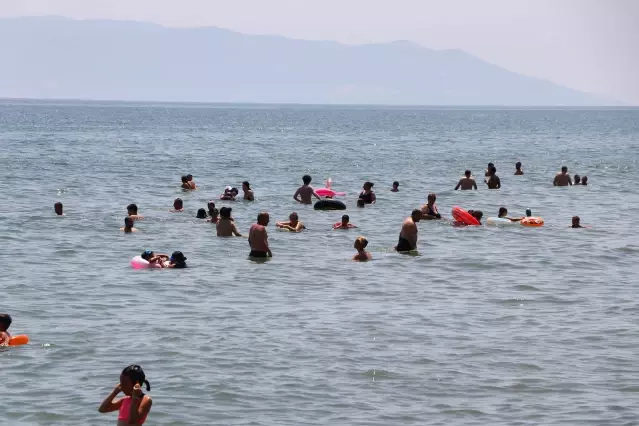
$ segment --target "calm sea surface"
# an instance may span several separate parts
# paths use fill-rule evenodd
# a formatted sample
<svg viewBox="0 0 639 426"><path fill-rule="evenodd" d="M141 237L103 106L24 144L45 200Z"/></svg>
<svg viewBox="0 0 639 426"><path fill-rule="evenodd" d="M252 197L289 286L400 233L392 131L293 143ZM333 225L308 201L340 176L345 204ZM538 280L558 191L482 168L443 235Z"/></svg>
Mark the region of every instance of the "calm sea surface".
<svg viewBox="0 0 639 426"><path fill-rule="evenodd" d="M180 105L12 102L0 101L0 232L1 250L0 311L13 315L12 334L29 334L29 346L0 350L1 425L71 425L116 424L117 414L100 415L96 408L117 382L123 366L141 363L152 386L153 407L147 425L636 425L639 392L638 211L639 110L522 110ZM437 193L439 210L449 217L452 205L484 210L485 217L495 216L500 205L521 216L527 207L546 220L545 228L499 227L455 228L444 222L421 222L418 257L393 254L402 220L432 192ZM221 193L226 185L238 186L249 179L257 197L256 203L228 202L241 232L246 232L260 210L271 212L270 238L274 259L264 264L250 263L246 238L217 239L213 225L195 218L196 211ZM331 231L343 212L317 212L294 203L292 195L307 172L319 188L330 175L335 189L347 192L348 213L358 230ZM131 270L129 259L146 249L162 252L183 251L188 258L189 270ZM552 188L552 178L562 165L590 179L588 187ZM146 218L133 236L119 232L128 204L135 201ZM296 210L309 229L300 235L276 231L272 224ZM375 182L378 204L362 209L353 207L362 184L366 179ZM374 262L358 264L350 261L357 235L367 236ZM489 192L481 181L487 162L495 162L504 188ZM479 191L461 193L451 190L467 167L478 177ZM179 190L180 175L192 173L200 189L189 194ZM175 197L184 198L186 213L168 212ZM573 214L592 229L568 229ZM54 217L53 203L64 202L66 217ZM522 161L526 176L513 176L515 161ZM388 192L393 180L399 180L401 193Z"/></svg>

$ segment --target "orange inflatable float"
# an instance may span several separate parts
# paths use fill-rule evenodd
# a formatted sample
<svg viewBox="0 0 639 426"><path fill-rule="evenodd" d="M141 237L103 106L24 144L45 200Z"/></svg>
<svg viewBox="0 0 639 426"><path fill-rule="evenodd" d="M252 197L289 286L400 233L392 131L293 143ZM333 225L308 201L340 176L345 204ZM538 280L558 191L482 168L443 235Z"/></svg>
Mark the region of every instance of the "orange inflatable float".
<svg viewBox="0 0 639 426"><path fill-rule="evenodd" d="M458 222L462 223L469 226L477 226L481 223L473 216L465 210L455 205L452 209L452 215L454 219Z"/></svg>
<svg viewBox="0 0 639 426"><path fill-rule="evenodd" d="M532 227L540 227L544 225L544 221L542 218L538 217L526 217L520 221L521 226Z"/></svg>
<svg viewBox="0 0 639 426"><path fill-rule="evenodd" d="M26 344L29 342L29 337L26 335L17 335L15 336L14 336L9 339L8 346L18 346Z"/></svg>

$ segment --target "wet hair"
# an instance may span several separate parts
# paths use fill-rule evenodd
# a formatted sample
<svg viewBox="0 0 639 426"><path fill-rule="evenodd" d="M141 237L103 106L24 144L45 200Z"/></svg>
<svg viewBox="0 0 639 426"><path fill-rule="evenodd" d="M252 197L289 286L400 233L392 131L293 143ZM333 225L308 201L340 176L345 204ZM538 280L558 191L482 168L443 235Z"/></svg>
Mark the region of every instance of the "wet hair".
<svg viewBox="0 0 639 426"><path fill-rule="evenodd" d="M203 208L199 208L196 215L196 218L202 219L206 219L207 217L207 213L205 209Z"/></svg>
<svg viewBox="0 0 639 426"><path fill-rule="evenodd" d="M6 331L9 328L12 322L12 319L10 315L8 314L0 314L0 324L3 324Z"/></svg>
<svg viewBox="0 0 639 426"><path fill-rule="evenodd" d="M467 171L466 169L464 173L466 176L470 176L471 175L471 171L467 169Z"/></svg>
<svg viewBox="0 0 639 426"><path fill-rule="evenodd" d="M58 207L62 208L63 206L64 205L60 202L56 202L54 205L54 207Z"/></svg>
<svg viewBox="0 0 639 426"><path fill-rule="evenodd" d="M502 215L506 215L508 213L506 208L504 207L500 207L499 209L498 216L501 217Z"/></svg>
<svg viewBox="0 0 639 426"><path fill-rule="evenodd" d="M588 179L587 176L583 176L581 179L581 181L582 185L586 185Z"/></svg>
<svg viewBox="0 0 639 426"><path fill-rule="evenodd" d="M573 224L574 222L578 222L580 221L580 217L578 216L573 216L572 219Z"/></svg>
<svg viewBox="0 0 639 426"><path fill-rule="evenodd" d="M137 383L141 385L145 385L147 392L151 390L150 382L146 380L145 374L142 368L138 365L130 365L123 369L121 374L126 377L127 377L132 381L134 385Z"/></svg>
<svg viewBox="0 0 639 426"><path fill-rule="evenodd" d="M427 200L431 200L429 199L433 198L431 199L436 200L436 194L434 193L430 193L429 195L428 193Z"/></svg>
<svg viewBox="0 0 639 426"><path fill-rule="evenodd" d="M357 202L357 207L365 207L366 204L364 200L362 199L358 199Z"/></svg>
<svg viewBox="0 0 639 426"><path fill-rule="evenodd" d="M147 260L149 259L154 255L153 251L149 250L145 250L141 255L140 257L143 259Z"/></svg>
<svg viewBox="0 0 639 426"><path fill-rule="evenodd" d="M576 184L580 183L581 179L580 175L576 174L575 173L574 180Z"/></svg>
<svg viewBox="0 0 639 426"><path fill-rule="evenodd" d="M394 187L398 187L399 186L399 182L398 181L394 181L393 184Z"/></svg>
<svg viewBox="0 0 639 426"><path fill-rule="evenodd" d="M184 176L181 176L181 180L183 184L184 183L188 182L188 179L186 175L182 175Z"/></svg>
<svg viewBox="0 0 639 426"><path fill-rule="evenodd" d="M361 236L356 238L355 243L361 248L359 249L364 249L366 248L368 244L368 241L365 237Z"/></svg>
<svg viewBox="0 0 639 426"><path fill-rule="evenodd" d="M349 215L343 215L342 217L342 221L348 221L350 220Z"/></svg>
<svg viewBox="0 0 639 426"><path fill-rule="evenodd" d="M171 254L170 261L171 261L175 264L185 263L187 259L181 251L175 251Z"/></svg>
<svg viewBox="0 0 639 426"><path fill-rule="evenodd" d="M289 216L289 218L292 218L293 217L297 219L298 220L299 220L299 216L297 212L292 212Z"/></svg>
<svg viewBox="0 0 639 426"><path fill-rule="evenodd" d="M248 181L243 181L242 184L247 187L247 189L251 190L250 185Z"/></svg>
<svg viewBox="0 0 639 426"><path fill-rule="evenodd" d="M180 198L176 198L174 201L174 207L182 208L183 206L183 200Z"/></svg>
<svg viewBox="0 0 639 426"><path fill-rule="evenodd" d="M530 208L527 208L526 211L526 215L527 217L531 217L532 216L532 212Z"/></svg>
<svg viewBox="0 0 639 426"><path fill-rule="evenodd" d="M55 214L62 215L63 213L63 204L60 202L56 202L54 205L54 211L57 213Z"/></svg>
<svg viewBox="0 0 639 426"><path fill-rule="evenodd" d="M495 166L493 166L490 168L490 172L493 174L495 174L497 170Z"/></svg>
<svg viewBox="0 0 639 426"><path fill-rule="evenodd" d="M264 219L270 216L269 215L267 212L261 211L263 212L258 213L257 217L257 221L258 223Z"/></svg>
<svg viewBox="0 0 639 426"><path fill-rule="evenodd" d="M134 220L130 217L128 216L124 218L125 227L133 227L134 223Z"/></svg>
<svg viewBox="0 0 639 426"><path fill-rule="evenodd" d="M133 214L137 214L138 210L138 206L136 204L132 203L127 206L127 212Z"/></svg>
<svg viewBox="0 0 639 426"><path fill-rule="evenodd" d="M366 181L363 186L365 189L368 186L371 190L373 187L374 185L375 184L369 181Z"/></svg>
<svg viewBox="0 0 639 426"><path fill-rule="evenodd" d="M191 181L193 178L192 174L188 174L187 176L186 174L187 181Z"/></svg>
<svg viewBox="0 0 639 426"><path fill-rule="evenodd" d="M517 162L515 165L516 169L520 169L522 165L522 163L521 162Z"/></svg>
<svg viewBox="0 0 639 426"><path fill-rule="evenodd" d="M566 172L568 171L568 167L566 166L562 166L561 170L563 171L561 172Z"/></svg>
<svg viewBox="0 0 639 426"><path fill-rule="evenodd" d="M421 218L423 215L422 211L419 209L414 209L411 213L411 217L413 218L417 217Z"/></svg>
<svg viewBox="0 0 639 426"><path fill-rule="evenodd" d="M220 217L226 219L230 219L231 217L232 208L228 207L222 207L219 211L219 213Z"/></svg>
<svg viewBox="0 0 639 426"><path fill-rule="evenodd" d="M302 178L304 184L307 185L312 181L312 179L310 175L304 175Z"/></svg>
<svg viewBox="0 0 639 426"><path fill-rule="evenodd" d="M239 190L238 189L234 187L234 189L233 187L230 191L231 193L235 193L235 195L238 195L239 194Z"/></svg>
<svg viewBox="0 0 639 426"><path fill-rule="evenodd" d="M477 220L481 220L483 216L483 212L479 210L473 210L472 212L472 216L476 218Z"/></svg>
<svg viewBox="0 0 639 426"><path fill-rule="evenodd" d="M492 169L490 168L494 167L494 163L490 162L488 164L488 169Z"/></svg>

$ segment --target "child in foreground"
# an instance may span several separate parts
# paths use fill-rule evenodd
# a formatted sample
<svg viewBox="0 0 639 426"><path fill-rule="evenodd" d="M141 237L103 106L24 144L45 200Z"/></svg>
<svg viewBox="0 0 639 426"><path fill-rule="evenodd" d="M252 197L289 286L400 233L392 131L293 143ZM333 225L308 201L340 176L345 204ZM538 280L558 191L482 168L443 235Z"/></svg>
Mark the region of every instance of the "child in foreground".
<svg viewBox="0 0 639 426"><path fill-rule="evenodd" d="M7 346L11 337L8 331L7 331L10 326L12 322L12 317L8 314L0 314L0 346Z"/></svg>
<svg viewBox="0 0 639 426"><path fill-rule="evenodd" d="M366 238L361 236L355 240L354 247L357 251L357 254L351 259L354 261L367 261L372 259L372 255L364 249L368 246L368 242Z"/></svg>
<svg viewBox="0 0 639 426"><path fill-rule="evenodd" d="M117 426L136 425L143 425L151 409L152 403L152 398L142 392L141 386L146 384L146 390L150 391L150 383L146 380L144 370L138 365L130 365L123 370L120 376L120 380L112 392L107 396L98 409L99 413L107 413L119 410ZM114 400L120 392L124 393L125 397Z"/></svg>

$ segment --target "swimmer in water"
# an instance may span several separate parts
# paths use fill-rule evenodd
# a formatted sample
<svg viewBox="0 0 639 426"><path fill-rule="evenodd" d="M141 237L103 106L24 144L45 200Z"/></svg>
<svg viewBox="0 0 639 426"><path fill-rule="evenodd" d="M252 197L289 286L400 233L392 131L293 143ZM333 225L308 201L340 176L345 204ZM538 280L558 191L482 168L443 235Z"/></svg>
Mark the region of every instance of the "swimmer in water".
<svg viewBox="0 0 639 426"><path fill-rule="evenodd" d="M208 216L206 210L203 208L198 209L198 210L196 214L196 218L201 219L207 219Z"/></svg>
<svg viewBox="0 0 639 426"><path fill-rule="evenodd" d="M342 229L348 229L357 228L357 227L349 222L350 220L349 215L343 215L341 221L342 222L338 222L333 225L333 230Z"/></svg>
<svg viewBox="0 0 639 426"><path fill-rule="evenodd" d="M252 190L248 181L244 181L242 184L242 189L244 193L243 198L244 200L249 201L254 201L254 194Z"/></svg>
<svg viewBox="0 0 639 426"><path fill-rule="evenodd" d="M374 183L368 181L364 183L362 192L359 195L359 200L363 200L365 204L372 204L376 202L376 196L372 189L374 185Z"/></svg>
<svg viewBox="0 0 639 426"><path fill-rule="evenodd" d="M362 199L358 199L356 205L357 203L357 207L362 208L364 208L366 205L365 201Z"/></svg>
<svg viewBox="0 0 639 426"><path fill-rule="evenodd" d="M587 228L585 227L580 225L580 217L578 216L573 216L572 219L572 223L571 228Z"/></svg>
<svg viewBox="0 0 639 426"><path fill-rule="evenodd" d="M185 190L190 190L191 188L190 183L189 185L188 179L186 175L185 175L181 177L181 188Z"/></svg>
<svg viewBox="0 0 639 426"><path fill-rule="evenodd" d="M209 216L212 216L211 212L216 208L215 202L212 200L210 200L207 204L207 209Z"/></svg>
<svg viewBox="0 0 639 426"><path fill-rule="evenodd" d="M220 210L220 217L216 225L217 235L219 237L230 237L234 235L240 237L242 236L238 231L235 224L232 220L231 216L232 208L228 207L222 207Z"/></svg>
<svg viewBox="0 0 639 426"><path fill-rule="evenodd" d="M173 268L178 269L187 268L186 260L187 259L182 252L178 251L174 251L169 259L169 261L164 263L164 268Z"/></svg>
<svg viewBox="0 0 639 426"><path fill-rule="evenodd" d="M574 185L580 185L581 183L581 179L580 175L576 174L574 176Z"/></svg>
<svg viewBox="0 0 639 426"><path fill-rule="evenodd" d="M304 175L302 179L303 181L303 185L297 189L293 197L296 202L303 204L312 204L312 198L313 196L320 200L322 199L310 185L312 179L310 175Z"/></svg>
<svg viewBox="0 0 639 426"><path fill-rule="evenodd" d="M266 228L270 220L269 214L265 212L259 212L257 219L257 223L251 225L248 237L248 241L251 249L249 257L254 258L260 258L273 257L268 242L268 236Z"/></svg>
<svg viewBox="0 0 639 426"><path fill-rule="evenodd" d="M140 257L145 260L151 265L159 265L160 267L164 267L164 263L168 261L170 257L166 254L155 254L152 250L147 250L142 253Z"/></svg>
<svg viewBox="0 0 639 426"><path fill-rule="evenodd" d="M508 214L508 212L506 208L504 207L500 207L499 210L498 214L498 218L508 219L509 220L513 222L521 221L524 218L512 218L507 216Z"/></svg>
<svg viewBox="0 0 639 426"><path fill-rule="evenodd" d="M491 162L489 162L485 171L485 177L487 177L491 176L491 171L494 166L495 165ZM484 181L487 183L487 180Z"/></svg>
<svg viewBox="0 0 639 426"><path fill-rule="evenodd" d="M479 210L468 210L468 213L476 219L479 223L481 226L481 220L483 217L483 212Z"/></svg>
<svg viewBox="0 0 639 426"><path fill-rule="evenodd" d="M191 174L189 174L185 177L187 178L187 183L189 187L189 189L195 190L196 189L196 185Z"/></svg>
<svg viewBox="0 0 639 426"><path fill-rule="evenodd" d="M12 322L12 317L8 314L0 314L0 346L7 346L11 337L10 332L9 334L8 329Z"/></svg>
<svg viewBox="0 0 639 426"><path fill-rule="evenodd" d="M144 219L144 216L140 215L138 215L138 208L136 204L131 204L127 206L127 213L130 218L134 220L140 220Z"/></svg>
<svg viewBox="0 0 639 426"><path fill-rule="evenodd" d="M399 192L399 183L400 182L397 181L393 182L391 192Z"/></svg>
<svg viewBox="0 0 639 426"><path fill-rule="evenodd" d="M477 190L477 185L475 179L471 177L471 171L466 169L465 173L465 177L459 180L459 181L454 190L457 190L461 188L461 190L470 190L474 189Z"/></svg>
<svg viewBox="0 0 639 426"><path fill-rule="evenodd" d="M436 220L441 219L441 215L438 211L438 209L435 203L436 201L436 194L432 193L427 196L427 204L421 207L422 215L422 220Z"/></svg>
<svg viewBox="0 0 639 426"><path fill-rule="evenodd" d="M289 221L279 222L276 223L276 227L288 230L292 232L301 232L305 227L303 222L299 221L298 213L292 212L289 217Z"/></svg>
<svg viewBox="0 0 639 426"><path fill-rule="evenodd" d="M134 227L134 220L127 216L124 220L125 226L119 229L122 231L126 233L130 233L137 232L139 231Z"/></svg>
<svg viewBox="0 0 639 426"><path fill-rule="evenodd" d="M524 175L524 173L522 169L522 165L521 162L517 162L515 166L516 167L516 171L515 171L514 175Z"/></svg>
<svg viewBox="0 0 639 426"><path fill-rule="evenodd" d="M170 212L182 212L184 211L183 204L183 200L180 198L176 198L174 201L173 205L173 209L170 210Z"/></svg>
<svg viewBox="0 0 639 426"><path fill-rule="evenodd" d="M54 205L54 210L57 216L64 216L63 208L63 204L60 202L56 202Z"/></svg>
<svg viewBox="0 0 639 426"><path fill-rule="evenodd" d="M588 180L587 176L583 176L581 180L581 185L583 186L587 186L587 182Z"/></svg>
<svg viewBox="0 0 639 426"><path fill-rule="evenodd" d="M488 189L500 189L501 185L499 177L496 175L496 171L497 171L495 166L492 166L490 170L490 174L486 182Z"/></svg>
<svg viewBox="0 0 639 426"><path fill-rule="evenodd" d="M151 390L150 383L146 380L145 373L139 365L130 365L123 370L119 378L119 382L108 396L104 400L98 409L99 413L106 413L119 411L117 426L138 425L143 425L150 412L152 405L152 398L141 391L143 384L148 392ZM125 394L123 398L115 399L121 392Z"/></svg>
<svg viewBox="0 0 639 426"><path fill-rule="evenodd" d="M354 247L357 251L357 254L353 256L352 261L368 261L372 259L372 255L364 249L368 246L368 242L366 238L361 236L356 239L354 243Z"/></svg>
<svg viewBox="0 0 639 426"><path fill-rule="evenodd" d="M422 214L421 210L416 209L412 211L411 216L405 219L402 225L397 246L394 247L397 252L407 252L417 249L418 231L417 223L421 220Z"/></svg>
<svg viewBox="0 0 639 426"><path fill-rule="evenodd" d="M559 187L568 186L572 186L573 184L572 180L569 174L568 173L568 168L567 166L563 166L561 170L561 172L557 173L555 177L553 182L553 186L561 186Z"/></svg>
<svg viewBox="0 0 639 426"><path fill-rule="evenodd" d="M219 220L219 211L217 208L213 208L213 209L209 211L210 219L208 219L208 223L209 222L217 224Z"/></svg>
<svg viewBox="0 0 639 426"><path fill-rule="evenodd" d="M227 186L224 192L220 197L221 200L231 201L235 201L235 198L238 192L236 188L232 188L229 186Z"/></svg>

